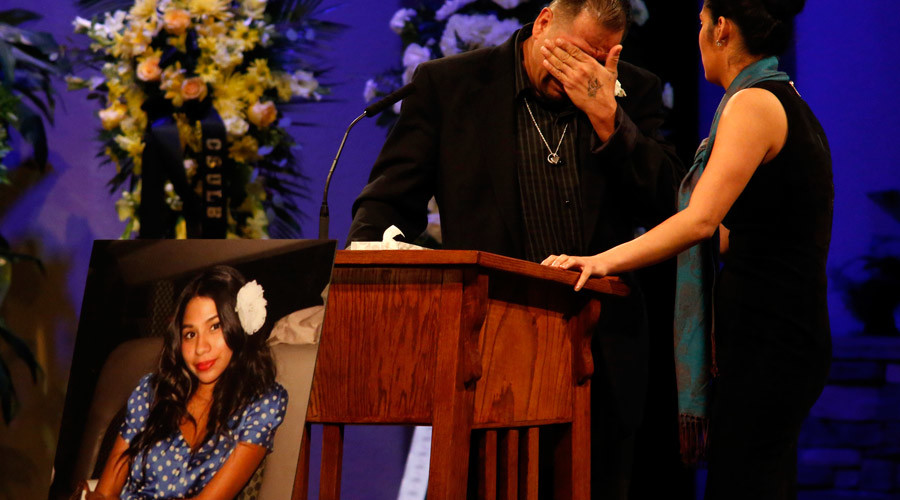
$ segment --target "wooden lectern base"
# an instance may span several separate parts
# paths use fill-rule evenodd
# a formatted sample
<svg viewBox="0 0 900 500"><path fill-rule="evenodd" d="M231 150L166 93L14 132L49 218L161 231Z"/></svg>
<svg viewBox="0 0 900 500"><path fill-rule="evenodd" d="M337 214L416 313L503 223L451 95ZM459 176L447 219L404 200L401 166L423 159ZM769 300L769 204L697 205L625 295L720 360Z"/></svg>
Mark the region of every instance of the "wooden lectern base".
<svg viewBox="0 0 900 500"><path fill-rule="evenodd" d="M343 424L400 424L433 426L428 499L501 498L538 498L539 492L552 488L554 498L588 499L590 495L590 377L592 373L591 333L599 318L603 294L626 295L629 289L617 278L591 279L581 293L572 290L578 274L477 251L340 251L337 256L306 422L324 424L320 499L340 499ZM545 425L562 430L552 441L553 476L540 477L539 451ZM309 441L304 438L293 499L307 498L309 466Z"/></svg>

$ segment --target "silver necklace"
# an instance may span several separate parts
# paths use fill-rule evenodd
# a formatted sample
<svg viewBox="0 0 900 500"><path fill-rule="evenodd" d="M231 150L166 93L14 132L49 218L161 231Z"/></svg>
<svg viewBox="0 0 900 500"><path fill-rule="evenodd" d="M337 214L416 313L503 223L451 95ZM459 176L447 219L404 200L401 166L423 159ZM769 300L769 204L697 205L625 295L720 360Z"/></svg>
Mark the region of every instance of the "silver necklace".
<svg viewBox="0 0 900 500"><path fill-rule="evenodd" d="M549 153L547 157L547 160L550 164L555 165L559 163L560 159L558 153L566 133L568 125L566 123L558 144L556 150L552 150L543 134L534 117L526 98L524 99L525 105L530 117Z"/></svg>

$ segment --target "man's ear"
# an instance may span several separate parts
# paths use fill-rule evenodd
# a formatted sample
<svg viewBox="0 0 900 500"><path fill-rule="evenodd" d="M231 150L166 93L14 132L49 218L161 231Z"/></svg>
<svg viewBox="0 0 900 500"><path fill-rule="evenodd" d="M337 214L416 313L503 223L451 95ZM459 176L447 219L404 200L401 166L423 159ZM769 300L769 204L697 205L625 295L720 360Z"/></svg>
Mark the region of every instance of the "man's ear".
<svg viewBox="0 0 900 500"><path fill-rule="evenodd" d="M553 19L554 15L553 11L547 7L544 7L536 18L532 30L532 36L538 36L544 33L549 27Z"/></svg>

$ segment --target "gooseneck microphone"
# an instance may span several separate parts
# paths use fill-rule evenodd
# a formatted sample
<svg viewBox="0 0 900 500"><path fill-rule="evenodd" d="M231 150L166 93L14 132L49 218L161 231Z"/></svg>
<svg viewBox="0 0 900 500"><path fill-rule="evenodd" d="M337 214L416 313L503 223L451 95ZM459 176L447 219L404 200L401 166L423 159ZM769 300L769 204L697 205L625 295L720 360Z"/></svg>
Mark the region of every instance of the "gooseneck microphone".
<svg viewBox="0 0 900 500"><path fill-rule="evenodd" d="M332 164L326 180L320 212L319 223L319 230L318 239L329 239L329 211L327 201L329 187L334 172L351 129L364 117L373 117L377 115L385 109L391 106L415 92L415 88L414 84L410 83L393 92L377 102L365 108L362 114L353 120L348 127L344 135Z"/></svg>

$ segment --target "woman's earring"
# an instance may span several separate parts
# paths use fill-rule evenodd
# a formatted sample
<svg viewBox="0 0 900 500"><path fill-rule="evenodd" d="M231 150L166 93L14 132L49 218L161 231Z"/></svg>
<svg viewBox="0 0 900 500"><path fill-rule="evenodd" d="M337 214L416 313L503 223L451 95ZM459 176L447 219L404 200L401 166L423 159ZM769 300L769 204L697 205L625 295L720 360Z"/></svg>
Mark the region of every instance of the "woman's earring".
<svg viewBox="0 0 900 500"><path fill-rule="evenodd" d="M716 42L716 46L721 47L724 45L722 40L717 40Z"/></svg>

